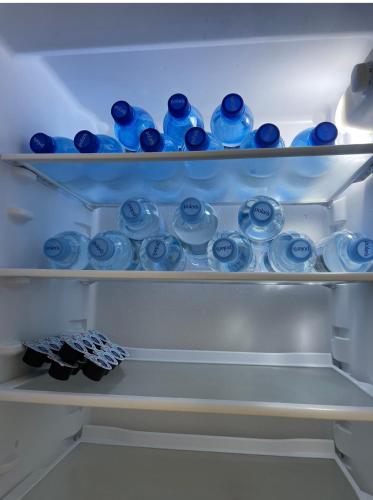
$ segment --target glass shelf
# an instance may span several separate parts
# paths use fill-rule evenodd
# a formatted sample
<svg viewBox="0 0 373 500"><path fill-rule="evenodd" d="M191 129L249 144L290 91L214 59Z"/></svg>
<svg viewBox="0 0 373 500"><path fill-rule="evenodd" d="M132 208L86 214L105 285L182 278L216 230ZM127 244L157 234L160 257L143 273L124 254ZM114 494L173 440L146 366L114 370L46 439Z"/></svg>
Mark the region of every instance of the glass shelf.
<svg viewBox="0 0 373 500"><path fill-rule="evenodd" d="M119 205L126 198L136 195L148 197L157 203L175 203L187 196L198 196L209 202L230 203L242 202L252 195L264 194L273 197L282 203L328 203L352 183L365 177L371 173L372 166L373 144L252 150L231 150L200 152L154 153L51 155L4 155L0 159L13 165L26 167L52 183L68 191L91 207Z"/></svg>

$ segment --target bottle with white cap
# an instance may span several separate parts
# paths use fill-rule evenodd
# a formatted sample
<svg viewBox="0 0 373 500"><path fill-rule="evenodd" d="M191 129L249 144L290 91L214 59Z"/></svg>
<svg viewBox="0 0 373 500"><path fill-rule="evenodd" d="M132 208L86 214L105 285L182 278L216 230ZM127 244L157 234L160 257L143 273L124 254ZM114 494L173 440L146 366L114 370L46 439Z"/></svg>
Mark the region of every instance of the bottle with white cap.
<svg viewBox="0 0 373 500"><path fill-rule="evenodd" d="M88 252L89 238L86 236L80 233L72 231L59 233L46 241L44 245L44 253L48 260L51 267L57 269L85 269L88 265L89 261Z"/></svg>
<svg viewBox="0 0 373 500"><path fill-rule="evenodd" d="M264 257L264 265L267 271L274 272L313 272L316 261L316 251L314 243L308 236L294 232L282 233L272 240L269 244L268 249Z"/></svg>
<svg viewBox="0 0 373 500"><path fill-rule="evenodd" d="M139 262L138 252L135 244L131 242L129 238L119 231L108 231L106 232L98 233L90 242L88 247L91 265L94 269L105 270L134 270L138 268Z"/></svg>
<svg viewBox="0 0 373 500"><path fill-rule="evenodd" d="M258 196L244 202L240 208L238 214L238 224L243 234L252 241L258 243L263 243L271 240L281 232L284 224L284 215L282 207L277 201L272 198L264 196Z"/></svg>
<svg viewBox="0 0 373 500"><path fill-rule="evenodd" d="M175 233L183 243L189 259L192 263L197 265L202 261L207 258L207 244L212 239L216 232L218 225L218 220L215 211L212 206L194 197L189 197L182 201L175 213L173 221L173 228Z"/></svg>
<svg viewBox="0 0 373 500"><path fill-rule="evenodd" d="M168 233L164 233L144 239L140 249L140 258L143 269L151 271L183 271L185 267L186 261L185 254L181 242L174 236Z"/></svg>
<svg viewBox="0 0 373 500"><path fill-rule="evenodd" d="M208 261L210 268L216 271L227 272L243 272L254 271L256 261L251 242L242 235L237 232L223 232L217 234L215 238L210 241L208 245Z"/></svg>
<svg viewBox="0 0 373 500"><path fill-rule="evenodd" d="M125 201L120 208L118 218L119 229L129 238L136 240L141 240L152 235L160 233L161 227L161 222L157 206L150 201L144 198L132 198Z"/></svg>
<svg viewBox="0 0 373 500"><path fill-rule="evenodd" d="M373 240L362 234L353 232L346 230L341 230L320 241L317 247L317 255L318 257L316 266L318 271L343 272L364 272L369 270L373 265Z"/></svg>

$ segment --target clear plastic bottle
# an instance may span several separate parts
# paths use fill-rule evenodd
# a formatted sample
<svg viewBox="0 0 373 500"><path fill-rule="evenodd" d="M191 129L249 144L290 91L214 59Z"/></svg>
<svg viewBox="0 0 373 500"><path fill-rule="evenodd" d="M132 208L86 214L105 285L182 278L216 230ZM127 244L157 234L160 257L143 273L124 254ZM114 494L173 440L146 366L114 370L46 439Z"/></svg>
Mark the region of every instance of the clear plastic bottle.
<svg viewBox="0 0 373 500"><path fill-rule="evenodd" d="M122 153L123 149L119 142L115 139L109 136L100 134L98 135L92 133L87 130L82 130L75 135L74 140L75 147L77 148L80 153Z"/></svg>
<svg viewBox="0 0 373 500"><path fill-rule="evenodd" d="M202 262L207 259L207 244L212 239L216 232L218 225L218 219L212 206L195 198L190 197L186 199L180 204L175 213L173 221L173 228L175 233L182 242L187 253L187 256L193 264L198 265Z"/></svg>
<svg viewBox="0 0 373 500"><path fill-rule="evenodd" d="M157 234L161 231L161 223L157 206L145 198L133 198L127 200L121 205L118 216L118 222L120 230L128 237L134 240L142 240L150 236Z"/></svg>
<svg viewBox="0 0 373 500"><path fill-rule="evenodd" d="M320 241L317 247L317 255L318 257L316 267L318 271L343 272L367 272L373 265L373 240L360 233L356 233L346 230L341 230Z"/></svg>
<svg viewBox="0 0 373 500"><path fill-rule="evenodd" d="M211 240L208 245L208 262L211 269L222 272L242 272L253 271L255 268L255 258L251 242L242 235L237 232L223 232L217 234L215 238Z"/></svg>
<svg viewBox="0 0 373 500"><path fill-rule="evenodd" d="M213 135L226 147L239 147L243 141L247 138L253 127L253 116L251 112L244 102L240 95L232 93L225 96L221 104L215 110L211 118L211 130Z"/></svg>
<svg viewBox="0 0 373 500"><path fill-rule="evenodd" d="M67 153L78 153L78 151L74 144L73 140L63 137L52 137L44 133L39 132L33 135L30 140L30 148L34 153L39 154Z"/></svg>
<svg viewBox="0 0 373 500"><path fill-rule="evenodd" d="M139 261L139 257L136 246L130 239L121 232L113 231L106 231L108 232L98 233L91 241L88 248L91 266L95 269L104 270L134 270L138 268Z"/></svg>
<svg viewBox="0 0 373 500"><path fill-rule="evenodd" d="M185 267L186 261L185 254L181 243L175 236L165 233L147 238L143 241L140 250L140 258L142 266L145 270L156 271L183 271Z"/></svg>
<svg viewBox="0 0 373 500"><path fill-rule="evenodd" d="M313 128L309 128L299 133L293 140L290 147L322 146L320 145L333 145L338 135L338 131L336 126L330 122L322 122Z"/></svg>
<svg viewBox="0 0 373 500"><path fill-rule="evenodd" d="M170 137L165 134L161 134L159 131L154 128L148 128L141 133L140 138L140 150L144 152L173 152L178 151L178 147Z"/></svg>
<svg viewBox="0 0 373 500"><path fill-rule="evenodd" d="M199 127L203 128L204 126L203 118L197 109L192 106L185 95L178 93L171 96L168 101L168 111L164 117L163 126L164 133L170 137L180 149L182 148L186 132L192 127Z"/></svg>
<svg viewBox="0 0 373 500"><path fill-rule="evenodd" d="M279 128L275 125L271 123L265 123L256 130L250 132L246 139L241 144L241 149L249 149L272 148L282 148L285 146L282 138L281 137Z"/></svg>
<svg viewBox="0 0 373 500"><path fill-rule="evenodd" d="M238 212L238 224L242 233L246 235L249 239L255 242L260 243L269 241L280 233L284 224L284 215L282 207L277 201L272 198L264 196L257 196L243 203Z"/></svg>
<svg viewBox="0 0 373 500"><path fill-rule="evenodd" d="M267 271L274 272L313 272L316 261L316 251L314 243L308 236L294 232L280 234L269 243L268 250L264 257L264 265Z"/></svg>
<svg viewBox="0 0 373 500"><path fill-rule="evenodd" d="M45 256L46 256L51 267L55 269L83 269L87 268L89 261L88 252L89 238L80 233L72 231L59 233L46 241L43 248Z"/></svg>
<svg viewBox="0 0 373 500"><path fill-rule="evenodd" d="M212 134L208 133L201 127L192 127L186 132L184 140L183 149L185 151L203 151L222 150L223 146ZM203 184L215 178L219 170L219 166L215 163L209 162L202 164L198 161L188 161L185 165L188 177L198 184L200 184L203 188Z"/></svg>
<svg viewBox="0 0 373 500"><path fill-rule="evenodd" d="M154 128L155 124L153 118L143 108L132 106L127 101L117 101L112 105L111 114L115 122L114 130L115 134L119 141L128 151L135 152L139 150L140 144L140 136L143 131L149 128Z"/></svg>

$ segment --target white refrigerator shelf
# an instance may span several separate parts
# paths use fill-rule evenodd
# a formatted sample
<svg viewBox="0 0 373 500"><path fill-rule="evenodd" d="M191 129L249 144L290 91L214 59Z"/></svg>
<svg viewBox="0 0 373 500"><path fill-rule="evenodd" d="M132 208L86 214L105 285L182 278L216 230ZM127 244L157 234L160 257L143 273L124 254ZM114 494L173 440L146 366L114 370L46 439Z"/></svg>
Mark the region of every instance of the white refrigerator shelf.
<svg viewBox="0 0 373 500"><path fill-rule="evenodd" d="M329 273L325 272L301 273L246 272L231 273L227 272L201 271L168 272L148 271L111 271L89 270L66 270L44 269L12 268L1 268L0 273L0 285L6 285L27 284L29 280L38 279L66 279L77 280L88 284L98 281L137 281L160 282L207 282L250 283L292 284L297 283L305 284L310 283L329 284L367 282L373 282L373 272L357 273Z"/></svg>
<svg viewBox="0 0 373 500"><path fill-rule="evenodd" d="M41 370L39 374L13 380L0 385L0 401L4 401L93 407L187 412L310 418L332 420L350 420L373 421L373 389L367 384L359 384L336 368L322 363L311 363L315 356L317 361L320 355L309 355L311 362L305 361L304 366L297 362L297 355L279 355L279 364L274 355L248 354L247 360L233 362L239 358L237 354L223 363L219 357L197 357L197 362L185 361L193 358L193 351L189 351L182 357L170 362L171 356L147 356L126 360L123 364L96 384L80 373L63 382L54 379Z"/></svg>
<svg viewBox="0 0 373 500"><path fill-rule="evenodd" d="M218 151L163 153L88 154L3 155L0 159L14 166L22 166L31 170L41 177L69 192L91 207L119 205L125 199L133 195L149 197L156 203L175 203L187 196L198 196L209 202L228 203L239 203L251 196L260 194L271 196L283 203L328 203L351 184L368 176L372 170L373 144L360 144L301 148L246 150L237 149Z"/></svg>
<svg viewBox="0 0 373 500"><path fill-rule="evenodd" d="M141 432L109 427L88 425L83 427L81 436L75 444L51 464L29 476L5 496L3 500L39 500L49 498L53 495L54 500L76 499L83 500L101 500L108 497L108 490L111 498L125 498L129 500L226 500L232 498L252 498L264 500L312 500L316 499L339 500L368 500L369 496L362 492L335 453L332 441L303 439L275 440Z"/></svg>

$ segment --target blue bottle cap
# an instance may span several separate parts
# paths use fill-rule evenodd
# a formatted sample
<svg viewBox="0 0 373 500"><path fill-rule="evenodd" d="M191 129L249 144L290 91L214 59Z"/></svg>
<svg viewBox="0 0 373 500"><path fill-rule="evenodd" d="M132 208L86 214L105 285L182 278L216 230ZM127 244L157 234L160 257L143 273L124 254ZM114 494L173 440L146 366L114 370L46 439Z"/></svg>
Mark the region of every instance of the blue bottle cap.
<svg viewBox="0 0 373 500"><path fill-rule="evenodd" d="M41 154L55 153L56 145L54 139L50 136L44 133L36 133L31 137L29 145L30 145L30 148L34 153Z"/></svg>
<svg viewBox="0 0 373 500"><path fill-rule="evenodd" d="M91 256L95 259L101 261L106 261L112 258L114 254L115 250L115 245L110 239L102 237L95 237L90 241L88 249Z"/></svg>
<svg viewBox="0 0 373 500"><path fill-rule="evenodd" d="M184 94L178 93L171 96L168 101L168 110L171 115L177 118L185 117L190 111L191 106L187 98Z"/></svg>
<svg viewBox="0 0 373 500"><path fill-rule="evenodd" d="M189 151L194 151L208 150L209 141L208 134L200 127L192 127L186 132L185 137L185 145Z"/></svg>
<svg viewBox="0 0 373 500"><path fill-rule="evenodd" d="M180 212L183 218L187 221L193 221L199 218L201 214L202 210L202 203L198 199L193 197L189 197L184 200L180 205Z"/></svg>
<svg viewBox="0 0 373 500"><path fill-rule="evenodd" d="M50 238L45 242L44 247L44 254L49 258L53 260L60 261L66 258L70 251L70 246L68 242L62 238Z"/></svg>
<svg viewBox="0 0 373 500"><path fill-rule="evenodd" d="M370 262L368 261L373 260L373 240L368 238L363 237L351 242L348 247L348 252L349 256L354 262L361 263Z"/></svg>
<svg viewBox="0 0 373 500"><path fill-rule="evenodd" d="M135 223L141 220L143 212L143 209L141 205L138 201L133 199L128 199L130 200L125 201L122 206L121 209L121 213L123 217L127 222L131 223Z"/></svg>
<svg viewBox="0 0 373 500"><path fill-rule="evenodd" d="M112 106L111 110L111 114L116 123L123 125L129 124L133 119L134 115L134 111L132 106L128 102L124 101L116 101Z"/></svg>
<svg viewBox="0 0 373 500"><path fill-rule="evenodd" d="M312 134L312 140L315 145L324 145L333 144L338 135L338 131L336 127L333 123L329 122L321 122L313 129Z"/></svg>
<svg viewBox="0 0 373 500"><path fill-rule="evenodd" d="M226 95L223 99L221 106L222 112L226 117L231 118L235 118L240 116L243 111L244 107L244 102L241 96L232 92L231 94Z"/></svg>
<svg viewBox="0 0 373 500"><path fill-rule="evenodd" d="M163 258L166 253L166 246L163 240L159 238L154 238L149 241L146 246L146 252L149 259L155 262L159 261Z"/></svg>
<svg viewBox="0 0 373 500"><path fill-rule="evenodd" d="M250 215L255 225L260 226L264 226L270 223L274 216L274 210L272 206L269 202L265 201L258 201L253 204L250 210Z"/></svg>
<svg viewBox="0 0 373 500"><path fill-rule="evenodd" d="M75 147L82 153L96 153L99 149L99 141L96 135L86 130L82 130L75 135L74 140Z"/></svg>
<svg viewBox="0 0 373 500"><path fill-rule="evenodd" d="M237 244L233 239L224 237L216 240L213 245L212 252L215 258L221 262L225 262L229 261L233 259L237 253Z"/></svg>
<svg viewBox="0 0 373 500"><path fill-rule="evenodd" d="M269 123L265 123L258 128L255 134L255 140L258 145L263 148L268 147L268 148L277 146L279 142L280 138L280 133L279 129L276 125Z"/></svg>
<svg viewBox="0 0 373 500"><path fill-rule="evenodd" d="M141 133L140 138L140 144L143 151L148 152L157 152L162 151L164 144L164 140L160 132L153 128L148 128Z"/></svg>
<svg viewBox="0 0 373 500"><path fill-rule="evenodd" d="M293 239L288 247L288 257L292 260L299 263L307 261L311 257L312 253L312 249L310 243L306 239L302 238Z"/></svg>

